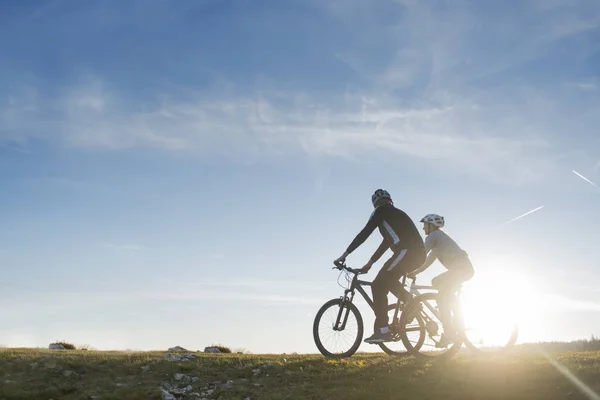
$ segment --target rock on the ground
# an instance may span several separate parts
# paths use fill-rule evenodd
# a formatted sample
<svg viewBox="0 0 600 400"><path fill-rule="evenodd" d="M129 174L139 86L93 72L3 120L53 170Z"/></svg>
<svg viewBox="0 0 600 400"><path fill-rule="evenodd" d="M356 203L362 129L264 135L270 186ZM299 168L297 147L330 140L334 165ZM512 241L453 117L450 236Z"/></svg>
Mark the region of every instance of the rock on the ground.
<svg viewBox="0 0 600 400"><path fill-rule="evenodd" d="M205 347L204 352L207 353L220 353L221 351L216 347L210 346L212 347Z"/></svg>
<svg viewBox="0 0 600 400"><path fill-rule="evenodd" d="M80 378L80 374L79 374L76 372L70 370L66 370L63 372L63 376L67 378Z"/></svg>
<svg viewBox="0 0 600 400"><path fill-rule="evenodd" d="M188 352L188 350L180 346L174 346L176 347L169 348L168 351L171 352L177 351Z"/></svg>
<svg viewBox="0 0 600 400"><path fill-rule="evenodd" d="M169 392L163 389L161 389L162 393L162 400L176 400L175 396L173 395Z"/></svg>
<svg viewBox="0 0 600 400"><path fill-rule="evenodd" d="M65 349L64 345L55 343L51 343L49 346L49 349L58 350L65 350Z"/></svg>
<svg viewBox="0 0 600 400"><path fill-rule="evenodd" d="M167 353L165 357L169 361L174 362L178 362L191 361L196 359L196 355L195 357L194 355L189 353L185 354L181 354Z"/></svg>
<svg viewBox="0 0 600 400"><path fill-rule="evenodd" d="M259 368L255 369L253 369L252 372L254 376L258 376L261 372L261 369Z"/></svg>
<svg viewBox="0 0 600 400"><path fill-rule="evenodd" d="M228 380L223 386L225 389L230 390L234 387L233 386L234 382L232 380Z"/></svg>
<svg viewBox="0 0 600 400"><path fill-rule="evenodd" d="M192 380L192 377L182 373L177 373L175 374L174 375L174 379L178 381L183 381L188 382Z"/></svg>

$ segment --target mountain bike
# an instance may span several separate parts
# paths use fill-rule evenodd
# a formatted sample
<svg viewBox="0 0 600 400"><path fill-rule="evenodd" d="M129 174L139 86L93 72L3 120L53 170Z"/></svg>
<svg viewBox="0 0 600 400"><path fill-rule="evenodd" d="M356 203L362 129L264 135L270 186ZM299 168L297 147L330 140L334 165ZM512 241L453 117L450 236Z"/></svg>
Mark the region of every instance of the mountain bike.
<svg viewBox="0 0 600 400"><path fill-rule="evenodd" d="M419 346L413 346L411 342L403 338L403 343L408 352L420 360L439 359L448 359L454 356L460 349L463 344L473 352L480 354L490 351L496 352L504 352L509 350L515 345L518 334L518 325L514 323L499 327L502 332L493 332L495 343L486 343L485 338L477 336L479 316L473 315L469 316L465 314L462 299L462 285L458 288L449 305L451 312L451 317L454 325L453 340L447 343L443 343L442 338L444 334L444 325L441 320L439 308L440 295L433 286L418 286L413 279L410 291L412 297L405 306L399 321L399 329L412 326L414 318L418 318L425 327L425 336ZM420 290L433 290L428 293L421 293Z"/></svg>
<svg viewBox="0 0 600 400"><path fill-rule="evenodd" d="M344 358L352 356L361 345L364 329L362 316L353 301L356 292L362 295L367 304L374 310L374 303L365 290L363 286L370 286L372 282L360 280L358 276L366 272L347 267L345 263L335 262L334 268L346 273L346 277L349 287L344 289L344 295L326 302L317 312L313 325L313 337L318 350L327 358ZM388 305L388 311L391 315L389 328L392 333L393 342L377 343L384 352L393 356L407 354L406 342L410 344L411 349L419 349L425 339L425 328L422 317L416 316L411 324L404 324L400 330L400 316L404 305L403 296L400 292L406 285L406 274L391 292L399 299L394 303ZM404 292L406 296L410 297L410 293Z"/></svg>

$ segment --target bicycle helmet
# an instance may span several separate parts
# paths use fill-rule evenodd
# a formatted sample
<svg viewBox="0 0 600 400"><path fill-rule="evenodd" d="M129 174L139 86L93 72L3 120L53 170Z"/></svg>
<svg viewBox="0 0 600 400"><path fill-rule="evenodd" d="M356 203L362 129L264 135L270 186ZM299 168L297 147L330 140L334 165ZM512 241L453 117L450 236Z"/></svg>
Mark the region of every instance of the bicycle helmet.
<svg viewBox="0 0 600 400"><path fill-rule="evenodd" d="M374 207L378 207L379 204L382 199L386 199L392 201L391 196L388 191L381 189L377 189L372 196L372 203Z"/></svg>
<svg viewBox="0 0 600 400"><path fill-rule="evenodd" d="M421 222L427 222L432 224L440 228L444 227L445 222L444 217L436 214L427 214L427 215L423 217L420 221Z"/></svg>

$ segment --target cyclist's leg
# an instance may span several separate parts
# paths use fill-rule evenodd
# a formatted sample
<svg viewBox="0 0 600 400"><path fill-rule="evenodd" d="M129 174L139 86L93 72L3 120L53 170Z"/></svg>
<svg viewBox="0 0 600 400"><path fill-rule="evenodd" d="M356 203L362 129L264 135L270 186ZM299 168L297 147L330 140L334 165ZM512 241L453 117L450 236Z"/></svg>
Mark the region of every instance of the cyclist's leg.
<svg viewBox="0 0 600 400"><path fill-rule="evenodd" d="M437 288L440 298L439 306L441 319L445 329L443 329L453 335L457 332L453 322L452 313L453 304L456 299L456 293L462 284L473 277L473 267L467 259L466 262L461 261L461 265L457 265L456 267L437 276L432 279L432 285Z"/></svg>
<svg viewBox="0 0 600 400"><path fill-rule="evenodd" d="M376 315L380 316L375 325L378 327L384 327L388 325L388 317L387 310L388 306L387 293L391 291L397 296L406 296L404 300L410 299L410 294L402 287L399 281L402 276L419 268L424 263L424 253L417 250L407 249L401 249L393 254L393 255L384 265L372 283L372 288Z"/></svg>
<svg viewBox="0 0 600 400"><path fill-rule="evenodd" d="M389 286L390 286L389 290L395 297L399 299L403 302L407 302L410 298L411 296L409 292L405 289L400 281L401 275L398 280L392 281Z"/></svg>
<svg viewBox="0 0 600 400"><path fill-rule="evenodd" d="M438 275L432 279L432 285L438 290L439 296L439 303L438 303L441 321L445 328L444 331L453 333L454 331L452 324L451 313L451 307L454 293L457 288L456 283L456 275L450 270Z"/></svg>
<svg viewBox="0 0 600 400"><path fill-rule="evenodd" d="M377 276L372 282L371 286L373 298L374 308L376 318L375 323L375 328L379 329L387 327L389 323L387 310L388 306L387 294L390 289L390 282L393 282L393 273L390 267L396 257L396 254L389 259L379 271Z"/></svg>
<svg viewBox="0 0 600 400"><path fill-rule="evenodd" d="M406 264L411 268L414 263L413 256L405 249L394 253L392 257L386 262L379 272L377 276L373 281L371 285L373 297L375 315L376 317L375 324L375 331L373 336L367 340L381 336L380 334L387 334L389 329L388 308L388 302L387 295L390 290L399 280L402 275L406 273ZM410 270L417 269L419 265Z"/></svg>

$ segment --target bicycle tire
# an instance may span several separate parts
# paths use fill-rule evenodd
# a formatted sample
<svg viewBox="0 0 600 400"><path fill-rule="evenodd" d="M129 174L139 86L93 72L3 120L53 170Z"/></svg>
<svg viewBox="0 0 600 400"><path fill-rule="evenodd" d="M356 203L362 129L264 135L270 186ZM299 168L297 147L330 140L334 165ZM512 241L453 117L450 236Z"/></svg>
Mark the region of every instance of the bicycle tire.
<svg viewBox="0 0 600 400"><path fill-rule="evenodd" d="M405 356L410 354L406 348L404 351L397 351L392 349L388 346L386 342L382 343L378 343L379 347L388 355L396 357L401 356ZM420 348L424 344L426 332L422 323L422 319L419 319L420 335L419 340L416 346L412 346ZM404 344L404 340L409 340L407 336L403 341L403 336L406 336L406 331L402 331L398 334L400 335L400 340ZM388 311L395 311L396 307L396 304L388 304ZM402 312L400 311L400 317Z"/></svg>
<svg viewBox="0 0 600 400"><path fill-rule="evenodd" d="M518 338L519 331L519 327L516 323L513 327L509 338L505 344L501 346L496 346L491 350L484 350L478 347L470 341L467 335L463 333L463 342L467 348L477 354L498 354L507 353L513 349L515 345Z"/></svg>
<svg viewBox="0 0 600 400"><path fill-rule="evenodd" d="M432 355L422 351L423 346L419 347L412 346L405 334L402 337L404 345L410 354L414 356L417 360L422 361L438 360L443 361L452 358L455 354L459 352L462 345L462 340L459 340L452 344L445 352ZM423 302L429 300L437 300L438 294L437 292L432 292L430 293L424 293L416 296L408 302L400 318L400 326L403 327L410 323L409 318L423 318L423 313L422 308L417 308L422 310L414 317L414 310ZM426 324L424 320L418 324L422 323ZM426 333L427 336L430 333Z"/></svg>
<svg viewBox="0 0 600 400"><path fill-rule="evenodd" d="M352 356L357 351L361 344L363 336L364 329L362 317L357 307L352 303L348 301L344 302L343 306L348 308L349 310L355 317L357 322L357 334L353 344L348 350L342 353L333 353L325 347L319 335L319 331L320 321L324 313L330 308L334 306L340 307L342 304L342 299L338 298L327 301L321 308L320 308L315 317L313 325L313 338L317 347L322 355L328 358L346 358Z"/></svg>

